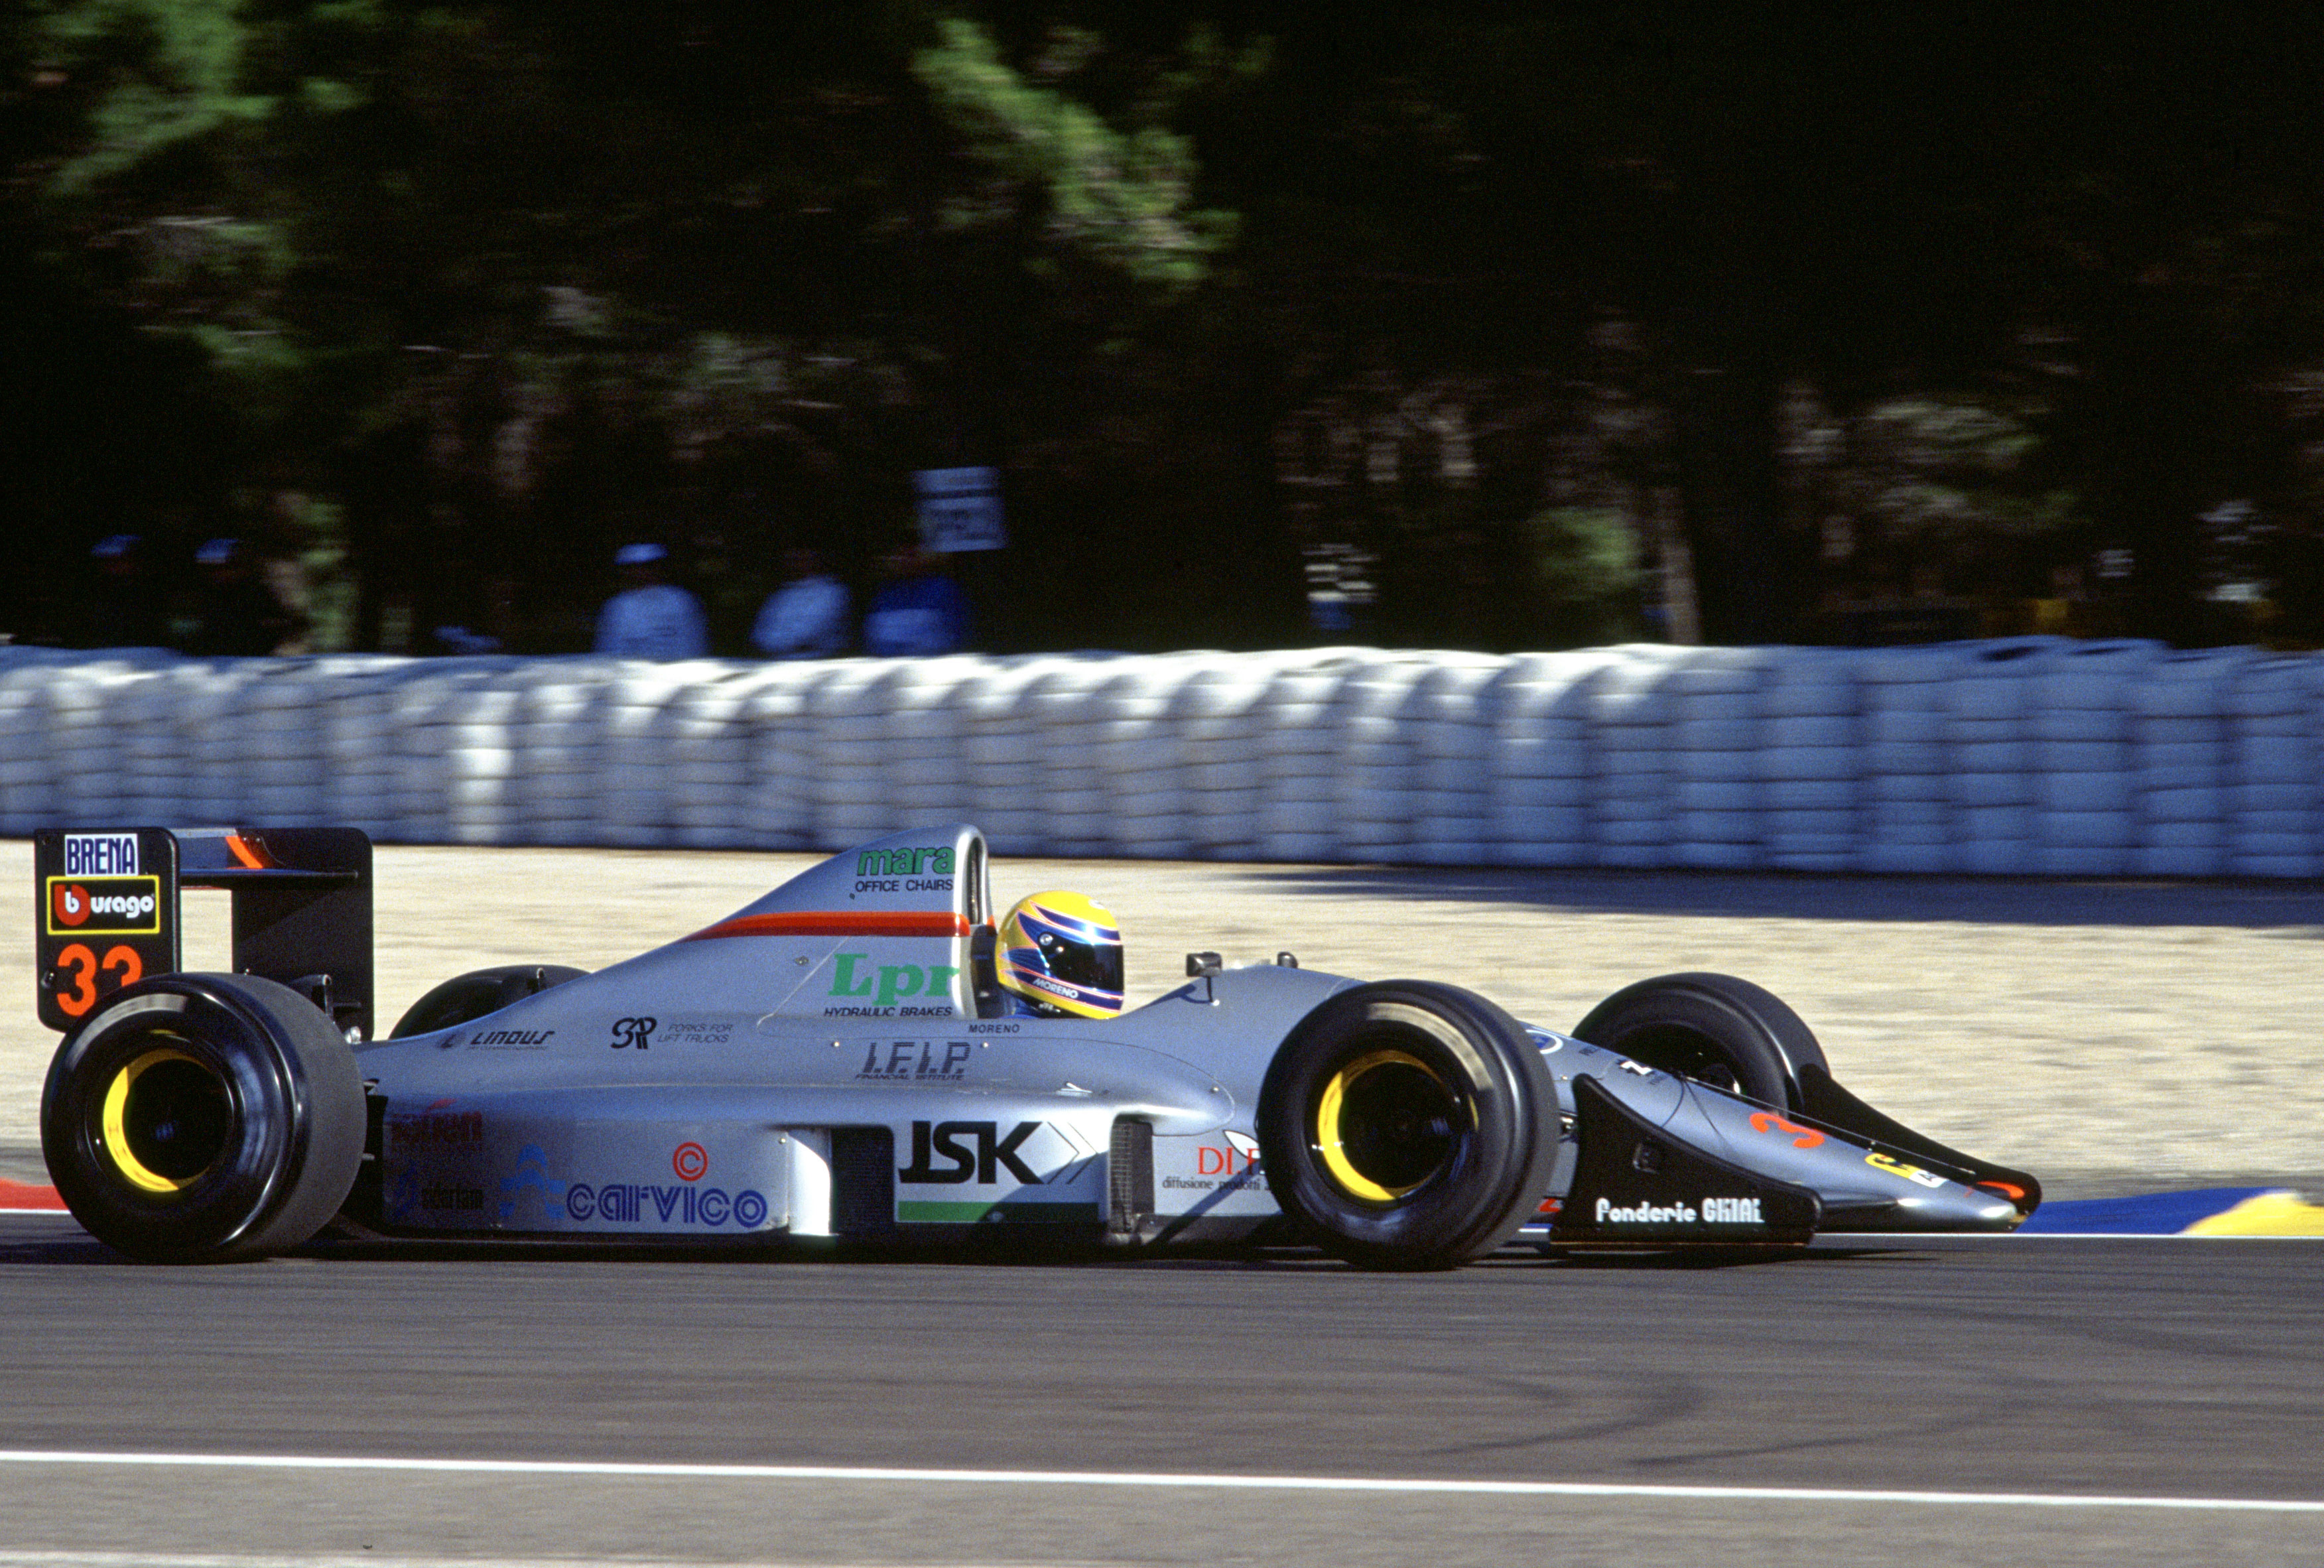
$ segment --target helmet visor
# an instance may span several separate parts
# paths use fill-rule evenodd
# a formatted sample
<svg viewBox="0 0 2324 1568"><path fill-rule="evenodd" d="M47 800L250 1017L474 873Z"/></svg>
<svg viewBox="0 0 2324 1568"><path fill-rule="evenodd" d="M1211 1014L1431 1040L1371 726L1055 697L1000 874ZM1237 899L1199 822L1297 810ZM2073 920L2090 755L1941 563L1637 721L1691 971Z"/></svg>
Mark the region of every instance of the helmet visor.
<svg viewBox="0 0 2324 1568"><path fill-rule="evenodd" d="M1043 945L1043 952L1052 976L1069 984L1119 995L1123 991L1123 950L1119 945L1062 942Z"/></svg>

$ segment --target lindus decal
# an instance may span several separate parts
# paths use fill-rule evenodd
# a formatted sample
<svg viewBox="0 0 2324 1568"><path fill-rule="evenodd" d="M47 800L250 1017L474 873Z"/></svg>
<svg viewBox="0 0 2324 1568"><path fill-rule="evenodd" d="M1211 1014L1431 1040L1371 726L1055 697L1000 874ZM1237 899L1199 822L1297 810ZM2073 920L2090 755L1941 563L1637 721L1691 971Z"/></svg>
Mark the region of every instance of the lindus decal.
<svg viewBox="0 0 2324 1568"><path fill-rule="evenodd" d="M541 1030L493 1029L469 1035L466 1042L468 1048L531 1049L544 1047L554 1036L554 1029Z"/></svg>
<svg viewBox="0 0 2324 1568"><path fill-rule="evenodd" d="M1680 1202L1666 1205L1642 1204L1626 1206L1617 1204L1602 1195L1596 1200L1592 1219L1599 1224L1655 1226L1708 1224L1765 1225L1758 1197L1704 1197L1692 1204Z"/></svg>

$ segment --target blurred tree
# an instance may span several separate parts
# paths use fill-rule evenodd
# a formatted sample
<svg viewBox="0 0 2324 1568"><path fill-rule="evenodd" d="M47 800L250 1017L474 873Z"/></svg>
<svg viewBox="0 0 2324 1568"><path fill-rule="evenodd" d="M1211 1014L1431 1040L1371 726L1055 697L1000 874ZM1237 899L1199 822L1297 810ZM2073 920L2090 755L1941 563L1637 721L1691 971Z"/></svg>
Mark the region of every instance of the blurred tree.
<svg viewBox="0 0 2324 1568"><path fill-rule="evenodd" d="M342 493L364 641L484 615L490 581L512 567L535 586L530 641L567 641L614 535L650 530L728 566L726 596L746 603L775 536L808 533L857 558L909 522L904 471L934 463L999 462L1031 557L1057 545L1098 565L1104 592L1065 599L1063 617L993 616L1019 638L1157 637L1193 604L1219 632L1286 622L1296 590L1251 527L1264 425L1207 426L1234 399L1216 317L1186 302L1232 227L1229 214L1193 207L1190 146L1161 123L1183 101L1250 69L1203 30L1159 37L1124 61L1093 32L1041 29L1026 72L978 25L905 2L835 8L706 0L653 8L615 3L402 5L392 0L51 0L30 32L45 69L73 84L63 154L36 170L45 219L134 320L193 340L231 383L249 447L286 480ZM1113 93L1123 129L1067 93L1084 73Z"/></svg>
<svg viewBox="0 0 2324 1568"><path fill-rule="evenodd" d="M571 644L619 534L659 532L699 563L732 639L779 540L801 535L859 558L906 521L910 468L970 461L1001 466L1016 540L986 619L1010 644L1277 641L1298 630L1298 543L1379 558L1380 635L1521 644L1591 635L1543 581L1604 580L1606 517L1626 518L1636 556L1716 641L1812 635L1831 592L1887 558L1831 549L1830 504L1896 542L2030 570L2042 551L2129 550L2137 629L2201 637L2209 514L2237 498L2287 562L2318 513L2288 391L2319 362L2319 189L2304 136L2317 117L2323 13L2252 5L2181 16L2018 8L1517 7L1474 0L1322 12L1281 2L776 5L764 0L30 0L1 20L10 217L48 323L9 327L46 364L88 330L90 386L147 377L147 402L218 410L186 429L185 503L224 508L347 566L358 641L401 642L440 622L496 623L521 646ZM2023 448L1973 475L1895 420L2003 418ZM1784 410L1803 387L1847 437L1808 482ZM61 528L97 526L58 485L40 503Z"/></svg>

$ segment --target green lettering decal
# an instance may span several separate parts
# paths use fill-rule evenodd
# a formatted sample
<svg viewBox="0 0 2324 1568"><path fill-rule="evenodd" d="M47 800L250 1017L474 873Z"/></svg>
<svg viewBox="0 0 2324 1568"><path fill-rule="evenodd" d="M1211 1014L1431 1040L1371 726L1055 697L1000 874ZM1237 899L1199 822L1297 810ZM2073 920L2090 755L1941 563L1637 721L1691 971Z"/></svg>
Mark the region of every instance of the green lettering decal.
<svg viewBox="0 0 2324 1568"><path fill-rule="evenodd" d="M960 973L956 966L934 965L927 967L924 995L933 998L940 994L949 995L951 981Z"/></svg>
<svg viewBox="0 0 2324 1568"><path fill-rule="evenodd" d="M866 850L859 853L856 875L860 877L933 874L950 874L954 869L954 850L949 846L881 850Z"/></svg>
<svg viewBox="0 0 2324 1568"><path fill-rule="evenodd" d="M834 955L835 973L834 984L828 994L834 996L861 996L870 994L872 988L872 977L866 975L860 985L854 984L853 968L857 963L868 959L869 954L842 952Z"/></svg>
<svg viewBox="0 0 2324 1568"><path fill-rule="evenodd" d="M881 965L879 972L879 989L875 1002L881 1005L920 994L924 977L924 971L917 965Z"/></svg>

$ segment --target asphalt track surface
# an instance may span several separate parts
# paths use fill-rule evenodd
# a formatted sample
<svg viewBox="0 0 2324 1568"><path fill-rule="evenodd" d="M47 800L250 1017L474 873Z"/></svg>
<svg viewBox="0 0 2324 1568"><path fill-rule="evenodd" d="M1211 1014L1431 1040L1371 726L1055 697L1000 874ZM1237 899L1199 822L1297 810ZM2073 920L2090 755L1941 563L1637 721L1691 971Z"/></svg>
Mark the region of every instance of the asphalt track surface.
<svg viewBox="0 0 2324 1568"><path fill-rule="evenodd" d="M1306 1255L1071 1264L883 1259L835 1261L499 1250L392 1257L348 1247L235 1268L164 1269L124 1264L61 1219L0 1218L0 1300L11 1351L0 1391L0 1563L486 1559L822 1563L1486 1563L1617 1552L1627 1561L1771 1564L1821 1552L1930 1563L2312 1563L2324 1517L2324 1242L2013 1239L1831 1246L1777 1258L1545 1259L1511 1253L1449 1276L1370 1276ZM453 1461L444 1470L275 1469L98 1464L53 1456L122 1453ZM1609 1491L1503 1493L1229 1487L1183 1477L1598 1484ZM1182 1478L1161 1485L1061 1481L1058 1473ZM807 1477L707 1471L731 1466L819 1466Z"/></svg>

